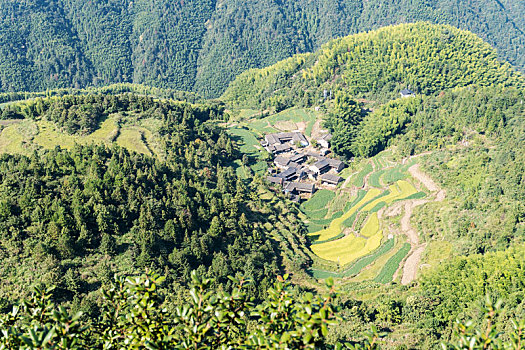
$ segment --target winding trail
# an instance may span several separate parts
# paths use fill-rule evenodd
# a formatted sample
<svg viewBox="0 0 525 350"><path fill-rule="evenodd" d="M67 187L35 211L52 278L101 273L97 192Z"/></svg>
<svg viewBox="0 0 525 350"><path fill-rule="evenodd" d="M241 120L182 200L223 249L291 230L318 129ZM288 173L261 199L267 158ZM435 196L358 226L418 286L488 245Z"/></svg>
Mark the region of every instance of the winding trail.
<svg viewBox="0 0 525 350"><path fill-rule="evenodd" d="M412 247L409 255L405 262L402 275L401 284L406 285L412 282L416 277L423 252L424 252L426 245L419 243L419 236L416 230L411 226L410 221L414 208L431 201L428 199L419 199L406 202L404 214L401 220L401 229L407 236ZM411 176L420 182L431 192L435 195L435 201L443 201L447 193L439 187L430 177L422 172L419 164L415 164L408 169Z"/></svg>

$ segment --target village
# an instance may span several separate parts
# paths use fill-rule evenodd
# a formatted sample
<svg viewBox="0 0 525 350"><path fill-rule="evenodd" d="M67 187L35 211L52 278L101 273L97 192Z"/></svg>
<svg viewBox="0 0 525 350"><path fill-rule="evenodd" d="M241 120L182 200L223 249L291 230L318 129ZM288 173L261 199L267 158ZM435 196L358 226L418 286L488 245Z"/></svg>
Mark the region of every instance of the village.
<svg viewBox="0 0 525 350"><path fill-rule="evenodd" d="M342 161L330 157L330 142L332 135L327 132L318 137L315 142L311 142L299 131L267 134L261 144L266 150L274 156L273 163L269 165L267 180L271 183L281 187L283 192L287 194L292 201L300 202L302 198L309 198L320 187L335 187L344 179L337 175L344 169L345 165ZM315 148L312 143L316 144L320 149Z"/></svg>

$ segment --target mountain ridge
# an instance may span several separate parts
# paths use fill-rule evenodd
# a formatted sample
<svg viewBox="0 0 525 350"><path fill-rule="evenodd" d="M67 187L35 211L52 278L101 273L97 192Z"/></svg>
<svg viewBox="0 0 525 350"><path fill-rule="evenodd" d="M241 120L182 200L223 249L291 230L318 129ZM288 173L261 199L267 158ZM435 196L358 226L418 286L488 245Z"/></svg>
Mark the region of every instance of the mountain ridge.
<svg viewBox="0 0 525 350"><path fill-rule="evenodd" d="M312 52L331 39L398 23L424 21L447 24L473 31L498 49L499 55L521 69L525 68L525 53L519 48L525 45L523 5L515 0L500 2L503 7L489 0L457 4L451 0L398 0L390 5L378 0L347 0L311 2L300 0L286 2L225 0L198 0L189 2L112 0L106 1L53 0L43 3L27 0L14 4L8 0L1 0L0 5L0 28L4 34L0 41L0 91L38 91L56 88L98 86L114 83L129 82L188 91L192 90L209 97L219 96L234 77L247 69L267 66L298 53Z"/></svg>

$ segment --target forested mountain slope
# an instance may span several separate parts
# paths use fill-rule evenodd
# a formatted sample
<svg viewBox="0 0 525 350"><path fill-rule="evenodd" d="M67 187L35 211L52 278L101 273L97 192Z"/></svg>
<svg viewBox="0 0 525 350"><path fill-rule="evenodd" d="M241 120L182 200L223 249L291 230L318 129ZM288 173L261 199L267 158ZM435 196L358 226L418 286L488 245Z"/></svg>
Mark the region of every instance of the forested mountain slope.
<svg viewBox="0 0 525 350"><path fill-rule="evenodd" d="M249 294L259 299L279 271L287 264L285 244L278 250L275 242L287 231L292 235L285 240L291 245L300 229L293 216L287 219L282 207L269 205L253 194L265 192L265 185L239 178L230 166L232 161L241 157L229 136L216 123L222 119L222 107L212 105L194 105L129 94L116 95L89 95L40 98L9 106L3 118L17 118L1 125L2 151L0 158L0 256L1 265L0 308L11 304L18 297L28 292L27 286L36 283L58 286L55 295L59 300L87 313L96 312L97 297L94 291L111 280L113 273L130 274L137 270L151 269L170 272L169 291L174 296L183 291L192 270L216 279L215 287L230 290L232 285L227 275L246 275L257 283L249 289Z"/></svg>
<svg viewBox="0 0 525 350"><path fill-rule="evenodd" d="M332 40L314 53L297 55L266 68L249 70L241 74L230 85L223 96L224 100L234 105L255 108L266 108L271 107L278 110L295 105L313 105L323 98L323 93L331 89L336 94L342 92L358 97L364 97L382 102L398 97L402 88L408 87L420 94L435 94L448 89L476 84L483 86L495 85L525 87L524 75L515 71L509 64L498 61L496 53L490 46L471 33L448 26L420 22L415 24L404 24L386 27L366 33L362 33Z"/></svg>
<svg viewBox="0 0 525 350"><path fill-rule="evenodd" d="M500 57L520 68L525 67L525 24L523 3L517 0L494 1L484 0L458 2L450 0L399 0L387 3L379 0L365 1L361 0L315 1L298 0L279 2L270 1L202 0L179 2L164 0L112 0L106 1L52 0L44 2L31 0L18 1L0 0L0 91L42 90L65 87L81 87L123 82L131 82L184 90L193 90L208 96L219 96L235 76L249 68L267 66L294 54L314 51L330 39L402 22L426 21L451 25L472 31L497 48Z"/></svg>

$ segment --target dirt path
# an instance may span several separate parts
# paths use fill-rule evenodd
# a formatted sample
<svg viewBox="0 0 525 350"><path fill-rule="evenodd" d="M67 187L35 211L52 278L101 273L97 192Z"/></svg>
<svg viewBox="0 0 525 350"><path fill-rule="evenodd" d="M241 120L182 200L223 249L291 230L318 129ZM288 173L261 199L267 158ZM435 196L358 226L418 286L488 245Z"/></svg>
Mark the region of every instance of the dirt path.
<svg viewBox="0 0 525 350"><path fill-rule="evenodd" d="M321 120L317 120L314 124L311 133L311 139L313 140L317 140L321 135Z"/></svg>
<svg viewBox="0 0 525 350"><path fill-rule="evenodd" d="M305 122L296 122L297 130L301 132L301 133L305 133L305 131L307 127L307 123Z"/></svg>
<svg viewBox="0 0 525 350"><path fill-rule="evenodd" d="M427 199L418 199L405 202L405 209L404 214L401 220L401 230L408 236L411 246L412 246L410 254L405 262L402 275L401 284L406 285L412 282L416 277L422 255L426 246L425 244L419 244L419 236L416 230L411 226L410 221L414 208L431 201ZM440 189L438 185L427 175L420 170L420 165L416 164L408 169L409 173L435 195L435 201L443 201L447 193L445 191Z"/></svg>

